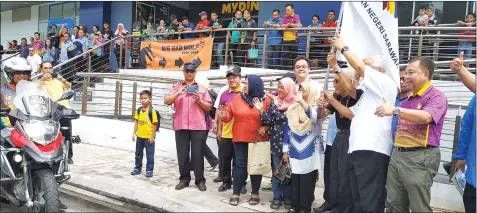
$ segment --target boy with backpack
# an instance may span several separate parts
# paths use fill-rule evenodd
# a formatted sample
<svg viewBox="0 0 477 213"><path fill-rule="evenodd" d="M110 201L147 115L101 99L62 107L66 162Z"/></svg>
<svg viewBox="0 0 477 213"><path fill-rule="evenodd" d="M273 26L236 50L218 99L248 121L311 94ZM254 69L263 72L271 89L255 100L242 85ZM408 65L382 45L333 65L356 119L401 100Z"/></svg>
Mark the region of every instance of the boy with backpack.
<svg viewBox="0 0 477 213"><path fill-rule="evenodd" d="M152 101L152 95L150 91L145 90L140 93L140 101L142 106L138 108L134 116L135 121L135 125L133 135L133 141L137 140L136 141L135 162L135 167L131 174L132 175L140 175L142 167L143 151L145 147L146 150L146 157L147 161L146 166L146 177L152 177L153 175L154 164L155 142L155 138L156 132L159 132L160 115L158 111L154 109L151 105Z"/></svg>

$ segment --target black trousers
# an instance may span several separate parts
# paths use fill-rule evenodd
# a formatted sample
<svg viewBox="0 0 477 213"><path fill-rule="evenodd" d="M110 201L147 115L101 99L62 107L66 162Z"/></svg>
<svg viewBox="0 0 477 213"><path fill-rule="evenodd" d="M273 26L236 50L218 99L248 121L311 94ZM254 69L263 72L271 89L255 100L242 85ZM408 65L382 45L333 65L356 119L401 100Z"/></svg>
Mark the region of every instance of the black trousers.
<svg viewBox="0 0 477 213"><path fill-rule="evenodd" d="M348 167L349 161L349 156L348 152L349 146L349 142L350 130L342 130L337 133L333 146L333 150L331 154L330 161L330 202L335 208L332 210L340 212L351 212L353 205L351 192L350 179Z"/></svg>
<svg viewBox="0 0 477 213"><path fill-rule="evenodd" d="M390 157L384 154L372 151L364 150L359 150L350 154L349 163L349 172L351 183L351 188L355 212L384 212L385 208L386 191L385 187Z"/></svg>
<svg viewBox="0 0 477 213"><path fill-rule="evenodd" d="M208 129L206 132L206 137L203 139L205 140L204 155L205 159L207 160L211 167L218 165L219 161L219 160L215 155L207 144L207 140L209 131ZM189 168L193 169L193 165ZM193 161L191 161L191 164L193 164Z"/></svg>
<svg viewBox="0 0 477 213"><path fill-rule="evenodd" d="M219 144L219 163L220 161L219 170L219 175L222 179L223 183L232 184L232 161L234 158L234 145L231 138L222 138Z"/></svg>
<svg viewBox="0 0 477 213"><path fill-rule="evenodd" d="M181 182L190 183L191 179L190 170L191 165L194 171L195 179L195 185L206 181L204 175L204 159L205 141L207 130L176 130L175 134L177 155L180 175L179 179ZM189 152L191 153L191 159L193 164L190 163Z"/></svg>
<svg viewBox="0 0 477 213"><path fill-rule="evenodd" d="M324 166L323 176L324 180L324 188L323 199L325 200L325 204L329 207L326 208L332 208L335 206L334 205L331 201L331 195L330 197L331 191L331 183L330 168L331 158L333 147L334 146L326 145L325 153Z"/></svg>
<svg viewBox="0 0 477 213"><path fill-rule="evenodd" d="M292 179L291 177L292 183L292 208L296 210L300 210L302 212L307 213L311 212L312 203L314 198L314 194L316 181L318 174L318 170L315 170L307 174L292 174Z"/></svg>
<svg viewBox="0 0 477 213"><path fill-rule="evenodd" d="M64 138L65 136L65 144L69 145L68 158L72 159L73 155L73 150L72 145L73 147L72 138L72 124L70 119L66 119L62 118L64 119L60 119L60 126L63 127L69 127L69 129L67 130L60 130Z"/></svg>
<svg viewBox="0 0 477 213"><path fill-rule="evenodd" d="M465 210L466 213L476 213L476 188L471 185L468 183L467 183L464 190L463 199Z"/></svg>
<svg viewBox="0 0 477 213"><path fill-rule="evenodd" d="M282 52L283 66L285 66L287 68L291 68L294 66L293 63L297 55L298 48L297 41L295 40L291 41L283 41L283 45L282 49L283 53Z"/></svg>

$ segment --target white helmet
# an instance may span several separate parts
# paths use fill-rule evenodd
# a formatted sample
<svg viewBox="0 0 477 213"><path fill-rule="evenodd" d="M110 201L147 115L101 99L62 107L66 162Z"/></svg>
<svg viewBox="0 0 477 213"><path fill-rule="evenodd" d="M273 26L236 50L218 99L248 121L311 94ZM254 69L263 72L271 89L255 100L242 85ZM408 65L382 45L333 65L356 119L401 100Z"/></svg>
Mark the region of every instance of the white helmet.
<svg viewBox="0 0 477 213"><path fill-rule="evenodd" d="M2 70L4 73L5 77L9 82L13 82L13 73L18 72L29 72L29 76L30 74L31 76L32 68L29 62L25 59L21 57L13 57L13 58L6 60L2 66Z"/></svg>

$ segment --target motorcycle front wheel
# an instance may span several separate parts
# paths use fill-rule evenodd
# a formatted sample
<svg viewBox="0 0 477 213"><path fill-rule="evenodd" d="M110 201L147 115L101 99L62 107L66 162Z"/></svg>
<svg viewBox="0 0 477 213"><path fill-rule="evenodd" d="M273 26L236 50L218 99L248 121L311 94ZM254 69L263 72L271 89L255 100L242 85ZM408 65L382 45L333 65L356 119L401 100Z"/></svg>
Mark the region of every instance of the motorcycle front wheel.
<svg viewBox="0 0 477 213"><path fill-rule="evenodd" d="M40 169L32 171L32 179L33 197L32 195L33 203L33 207L29 208L29 212L35 213L44 212L60 212L59 195L57 183L52 171L49 169Z"/></svg>

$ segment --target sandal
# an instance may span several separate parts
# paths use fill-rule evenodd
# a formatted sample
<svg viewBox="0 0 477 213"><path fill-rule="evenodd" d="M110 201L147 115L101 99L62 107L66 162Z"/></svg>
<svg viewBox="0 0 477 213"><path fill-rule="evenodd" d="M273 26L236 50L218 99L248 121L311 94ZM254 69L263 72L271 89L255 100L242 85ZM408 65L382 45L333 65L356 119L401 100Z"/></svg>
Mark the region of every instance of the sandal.
<svg viewBox="0 0 477 213"><path fill-rule="evenodd" d="M281 204L281 202L277 201L272 201L271 205L270 203L270 208L274 210L278 210L280 208Z"/></svg>
<svg viewBox="0 0 477 213"><path fill-rule="evenodd" d="M239 202L239 198L238 198L233 197L229 199L229 204L233 206L237 206Z"/></svg>
<svg viewBox="0 0 477 213"><path fill-rule="evenodd" d="M260 202L260 198L258 197L251 197L249 200L249 205L256 205Z"/></svg>

